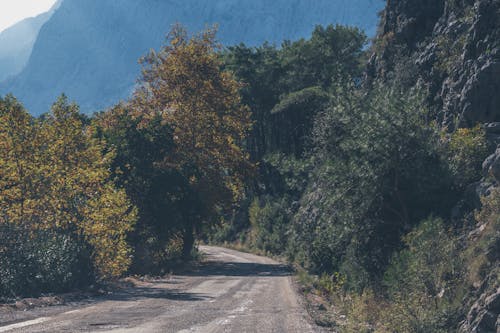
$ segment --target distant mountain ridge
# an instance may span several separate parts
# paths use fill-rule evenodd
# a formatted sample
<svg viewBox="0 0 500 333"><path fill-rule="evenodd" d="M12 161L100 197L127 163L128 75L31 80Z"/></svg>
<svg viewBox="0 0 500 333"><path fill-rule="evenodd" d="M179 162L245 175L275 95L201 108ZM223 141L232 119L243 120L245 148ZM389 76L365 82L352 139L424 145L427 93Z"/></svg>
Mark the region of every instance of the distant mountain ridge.
<svg viewBox="0 0 500 333"><path fill-rule="evenodd" d="M178 22L188 27L189 31L196 32L211 24L219 23L219 39L225 46L243 42L248 45L258 45L266 41L278 43L286 39L293 40L309 36L315 25L335 23L355 25L367 31L368 35L374 36L378 19L377 14L384 6L383 0L255 0L63 0L59 8L40 30L28 63L20 74L0 84L0 95L11 92L22 101L31 113L39 114L47 111L58 95L63 92L78 103L84 112L94 112L110 106L131 93L140 71L137 59L152 48L158 48L172 25Z"/></svg>
<svg viewBox="0 0 500 333"><path fill-rule="evenodd" d="M31 54L36 39L41 28L50 18L61 2L57 2L49 11L33 17L27 18L2 31L0 34L0 82L8 78L21 72L27 63Z"/></svg>

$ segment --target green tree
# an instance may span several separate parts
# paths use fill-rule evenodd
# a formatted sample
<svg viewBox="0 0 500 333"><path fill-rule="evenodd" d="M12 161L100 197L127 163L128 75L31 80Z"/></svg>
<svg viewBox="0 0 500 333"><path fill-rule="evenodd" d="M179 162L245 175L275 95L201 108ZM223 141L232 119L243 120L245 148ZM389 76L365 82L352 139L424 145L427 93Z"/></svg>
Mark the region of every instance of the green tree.
<svg viewBox="0 0 500 333"><path fill-rule="evenodd" d="M247 145L254 159L261 159L266 153L279 151L299 155L303 153L304 144L309 136L313 118L316 113L322 110L325 92L341 77L347 77L359 81L362 74L365 55L363 48L367 37L357 28L330 25L325 27L317 26L309 39L303 39L295 42L285 41L280 48L267 44L254 48L241 45L230 47L223 55L225 68L234 72L237 78L246 84L243 90L243 101L251 108L255 125Z"/></svg>
<svg viewBox="0 0 500 333"><path fill-rule="evenodd" d="M166 249L169 242L183 230L184 219L192 210L197 211L199 207L198 198L193 191L187 179L173 167L169 168L162 164L166 156L172 153L174 146L171 128L159 116L144 122L141 116L135 115L129 104L119 104L111 109L96 116L94 120L100 137L104 138L107 148L116 152L112 163L113 177L116 184L125 189L132 202L138 209L138 221L135 229L129 236L129 240L134 249L134 260L131 270L137 273L160 273L177 253L169 253Z"/></svg>
<svg viewBox="0 0 500 333"><path fill-rule="evenodd" d="M301 206L294 219L294 237L300 246L294 246L304 251L305 264L318 271L340 271L349 277L347 285L362 290L365 283L382 273L394 250L398 248L401 236L409 231L416 223L429 214L447 214L456 196L449 191L451 180L447 173L447 166L440 157L438 132L425 124L427 111L422 105L419 95L403 94L395 89L376 89L367 95L351 86L339 86L333 93L332 107L319 114L315 125L314 134L315 151L311 157L317 167L312 173L310 185L301 200Z"/></svg>

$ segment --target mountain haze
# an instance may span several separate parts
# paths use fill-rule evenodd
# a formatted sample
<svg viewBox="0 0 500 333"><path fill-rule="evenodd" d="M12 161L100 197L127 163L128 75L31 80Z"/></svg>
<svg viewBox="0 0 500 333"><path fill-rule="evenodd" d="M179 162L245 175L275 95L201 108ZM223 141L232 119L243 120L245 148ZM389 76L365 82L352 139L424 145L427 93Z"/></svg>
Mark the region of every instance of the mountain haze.
<svg viewBox="0 0 500 333"><path fill-rule="evenodd" d="M50 11L33 17L27 18L2 31L0 34L0 82L6 79L10 76L20 73L28 61L39 32L41 28L50 18L60 3L56 3Z"/></svg>
<svg viewBox="0 0 500 333"><path fill-rule="evenodd" d="M258 45L266 41L278 43L286 39L293 40L309 36L315 25L335 23L360 26L372 37L375 32L378 11L383 8L384 0L279 0L271 2L267 0L115 0L64 0L49 21L41 29L28 64L20 74L0 84L0 94L14 93L34 115L46 112L57 96L63 92L78 103L84 112L93 112L107 107L130 94L140 70L137 60L152 48L158 48L172 25L178 22L186 26L192 32L199 31L207 25L219 23L219 40L225 45L244 43L248 45Z"/></svg>

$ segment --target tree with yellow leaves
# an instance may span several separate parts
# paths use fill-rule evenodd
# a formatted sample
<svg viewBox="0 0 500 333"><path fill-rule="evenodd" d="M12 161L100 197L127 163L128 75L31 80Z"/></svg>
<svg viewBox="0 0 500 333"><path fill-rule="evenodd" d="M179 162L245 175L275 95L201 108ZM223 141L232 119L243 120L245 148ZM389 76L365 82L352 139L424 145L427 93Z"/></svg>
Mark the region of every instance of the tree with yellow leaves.
<svg viewBox="0 0 500 333"><path fill-rule="evenodd" d="M110 167L114 152L104 153L104 143L95 138L93 127L85 125L76 105L68 103L66 97L62 97L53 105L51 114L41 120L33 119L12 96L7 96L4 100L0 100L0 223L11 223L21 225L32 230L50 230L65 234L84 241L91 246L94 265L99 276L103 278L117 277L127 270L130 263L130 252L126 237L136 221L136 211L129 201L124 191L116 188L110 179Z"/></svg>
<svg viewBox="0 0 500 333"><path fill-rule="evenodd" d="M186 217L184 243L186 255L193 245L193 225L210 216L216 210L220 210L241 198L243 192L244 178L253 169L248 157L242 146L252 125L249 108L242 104L240 93L241 85L230 72L223 71L220 56L217 52L220 48L215 39L216 29L208 29L190 38L185 30L180 26L175 26L167 37L168 43L158 52L153 51L142 59L143 71L140 88L136 91L132 104L137 115L145 121L160 116L172 130L175 147L172 153L165 157L163 165L168 168L174 168L184 175L199 196L206 212L197 216Z"/></svg>
<svg viewBox="0 0 500 333"><path fill-rule="evenodd" d="M13 96L9 95L0 100L0 217L1 221L18 224L25 223L31 218L33 211L37 209L37 205L33 199L37 192L37 184L41 183L41 178L37 171L37 162L40 158L40 151L36 148L40 146L38 135L35 129L34 119L29 115Z"/></svg>

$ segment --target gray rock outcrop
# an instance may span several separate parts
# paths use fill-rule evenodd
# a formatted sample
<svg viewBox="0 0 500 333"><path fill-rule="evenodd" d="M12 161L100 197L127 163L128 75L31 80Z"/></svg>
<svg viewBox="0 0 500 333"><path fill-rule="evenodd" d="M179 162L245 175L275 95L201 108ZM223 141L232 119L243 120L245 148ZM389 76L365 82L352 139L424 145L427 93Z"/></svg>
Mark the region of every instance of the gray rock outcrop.
<svg viewBox="0 0 500 333"><path fill-rule="evenodd" d="M383 16L378 43L375 48L367 70L367 83L379 79L386 81L396 80L409 86L418 85L428 92L429 97L428 101L434 112L435 117L445 125L450 127L459 126L470 126L479 123L500 121L500 1L496 0L410 0L400 1L388 0L387 8ZM405 73L403 78L400 74L392 75L396 72Z"/></svg>

